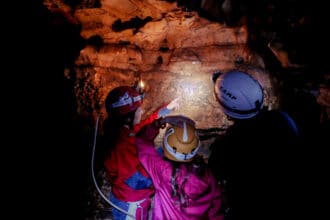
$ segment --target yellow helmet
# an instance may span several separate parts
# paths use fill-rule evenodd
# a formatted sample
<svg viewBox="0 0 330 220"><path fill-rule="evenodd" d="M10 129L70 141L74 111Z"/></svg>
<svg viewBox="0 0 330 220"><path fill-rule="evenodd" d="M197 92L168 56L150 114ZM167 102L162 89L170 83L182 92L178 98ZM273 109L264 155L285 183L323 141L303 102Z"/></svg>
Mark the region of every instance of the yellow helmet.
<svg viewBox="0 0 330 220"><path fill-rule="evenodd" d="M185 162L189 162L194 158L198 151L200 147L200 143L195 127L191 125L184 122L183 127L173 126L169 127L165 133L163 149L164 147L164 156L173 161Z"/></svg>

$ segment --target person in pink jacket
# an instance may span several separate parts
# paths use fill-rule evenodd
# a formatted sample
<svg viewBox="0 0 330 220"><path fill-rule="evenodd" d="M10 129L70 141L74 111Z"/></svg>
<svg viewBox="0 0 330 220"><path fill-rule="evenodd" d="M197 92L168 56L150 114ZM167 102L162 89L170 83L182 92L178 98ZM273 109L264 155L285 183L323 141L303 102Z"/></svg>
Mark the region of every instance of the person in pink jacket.
<svg viewBox="0 0 330 220"><path fill-rule="evenodd" d="M221 209L222 198L220 185L209 170L204 162L203 158L197 154L200 146L200 142L195 127L195 122L185 116L169 116L156 120L152 123L143 127L136 135L136 143L138 150L138 156L142 164L147 171L154 184L155 192L154 202L152 212L152 220L200 220L204 219L213 220L223 220L224 218ZM166 130L163 142L162 152L157 151L154 145L154 139L159 133L160 128L165 128L167 123L170 124Z"/></svg>

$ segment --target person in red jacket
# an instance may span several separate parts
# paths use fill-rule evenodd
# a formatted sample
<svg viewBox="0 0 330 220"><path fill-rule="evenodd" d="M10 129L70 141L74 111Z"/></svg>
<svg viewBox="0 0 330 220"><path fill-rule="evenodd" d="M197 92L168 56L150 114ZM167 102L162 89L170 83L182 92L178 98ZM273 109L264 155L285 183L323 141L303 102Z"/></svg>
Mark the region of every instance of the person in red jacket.
<svg viewBox="0 0 330 220"><path fill-rule="evenodd" d="M154 188L151 179L139 160L137 154L137 149L135 143L135 134L143 126L152 122L158 118L169 114L171 110L177 107L177 99L173 100L170 104L161 106L145 120L141 121L142 111L141 105L142 105L144 94L139 93L135 88L128 86L120 86L110 91L106 98L105 103L108 116L104 124L104 134L108 139L109 153L106 157L104 164L106 173L111 185L110 201L121 209L116 208L112 209L113 219L117 220L126 219L148 219L148 213L151 203L151 199L154 194Z"/></svg>

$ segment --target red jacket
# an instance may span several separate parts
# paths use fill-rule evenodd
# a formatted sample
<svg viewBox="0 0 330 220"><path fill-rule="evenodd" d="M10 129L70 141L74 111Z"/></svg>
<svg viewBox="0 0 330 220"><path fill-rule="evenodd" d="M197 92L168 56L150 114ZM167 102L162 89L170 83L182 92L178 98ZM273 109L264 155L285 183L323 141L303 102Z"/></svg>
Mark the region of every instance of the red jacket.
<svg viewBox="0 0 330 220"><path fill-rule="evenodd" d="M151 180L148 174L141 164L138 158L137 153L137 149L135 143L135 133L140 130L141 127L152 122L158 118L158 113L161 108L157 110L145 120L141 121L141 123L135 126L133 130L126 127L121 127L120 130L118 138L117 136L116 146L111 151L104 163L106 172L112 186L112 192L117 199L127 202L132 202L141 200L149 197L154 194L154 188Z"/></svg>

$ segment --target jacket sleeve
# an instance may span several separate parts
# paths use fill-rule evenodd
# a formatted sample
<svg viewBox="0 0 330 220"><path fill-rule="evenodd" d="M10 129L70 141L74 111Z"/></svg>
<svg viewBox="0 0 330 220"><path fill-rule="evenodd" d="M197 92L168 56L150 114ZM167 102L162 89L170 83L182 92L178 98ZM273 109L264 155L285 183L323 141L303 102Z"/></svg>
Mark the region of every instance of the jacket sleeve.
<svg viewBox="0 0 330 220"><path fill-rule="evenodd" d="M156 125L156 123L151 123L151 124L144 126L136 135L136 140L135 138L137 148L138 150L138 155L139 159L153 180L154 184L157 185L159 176L158 173L162 166L163 162L163 161L160 154L156 150L154 145L154 141L155 137L159 134L159 129Z"/></svg>
<svg viewBox="0 0 330 220"><path fill-rule="evenodd" d="M157 109L148 117L144 120L143 120L138 124L134 126L134 132L138 132L142 127L151 123L155 120L161 116L160 113L161 111L162 113L163 109L165 109L168 104L167 103L163 105Z"/></svg>
<svg viewBox="0 0 330 220"><path fill-rule="evenodd" d="M118 167L117 160L112 158L113 157L107 157L105 161L104 160L104 165L106 170L107 176L112 183L118 176Z"/></svg>
<svg viewBox="0 0 330 220"><path fill-rule="evenodd" d="M214 176L210 173L209 172L210 177L210 181L211 191L210 193L214 196L212 196L212 200L210 202L212 203L209 213L208 219L213 220L223 220L224 218L224 216L222 212L221 213L222 198L221 191L221 187L219 183L215 180Z"/></svg>

